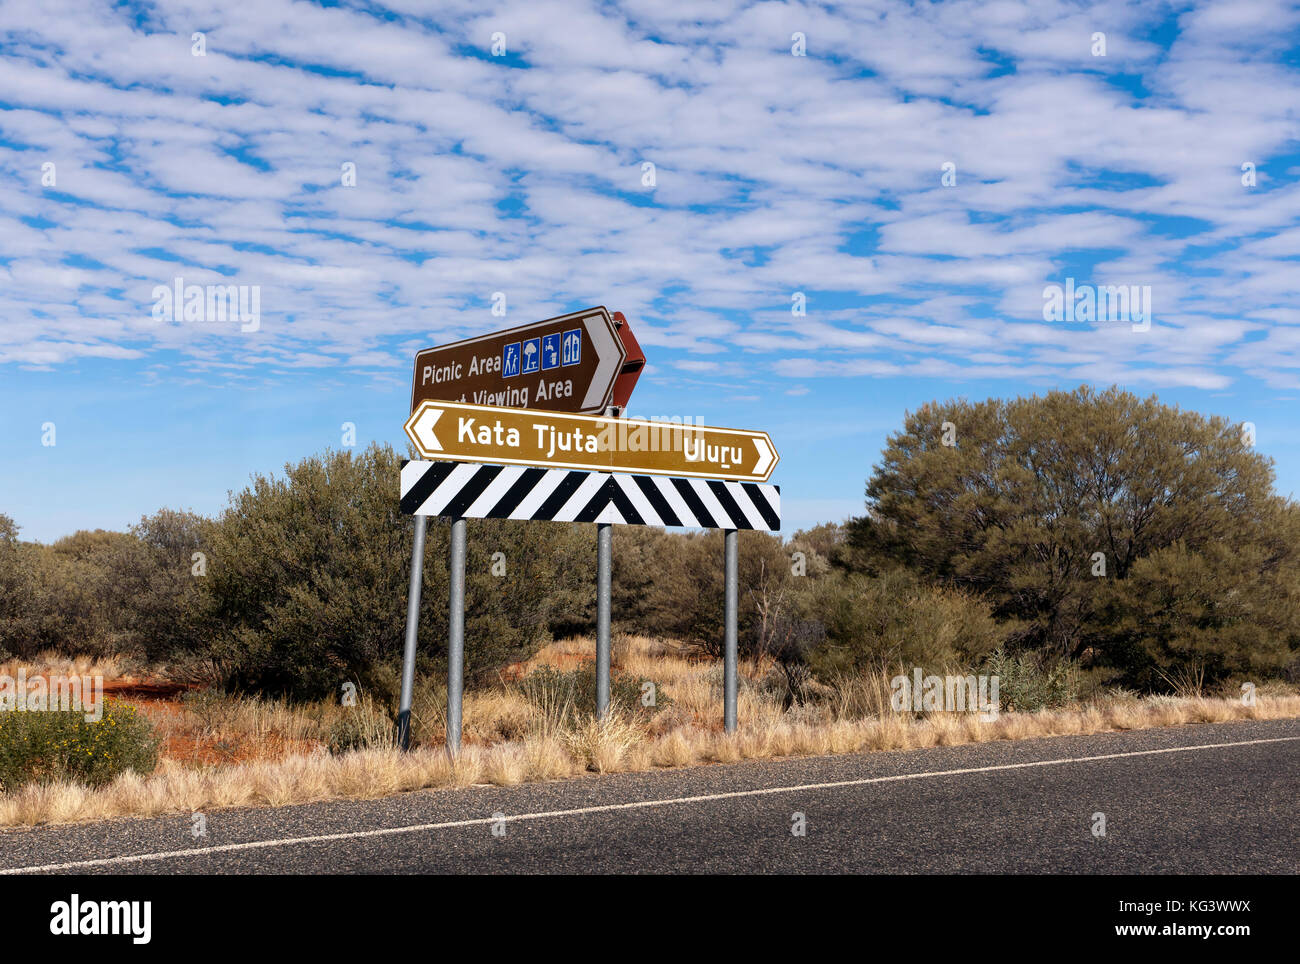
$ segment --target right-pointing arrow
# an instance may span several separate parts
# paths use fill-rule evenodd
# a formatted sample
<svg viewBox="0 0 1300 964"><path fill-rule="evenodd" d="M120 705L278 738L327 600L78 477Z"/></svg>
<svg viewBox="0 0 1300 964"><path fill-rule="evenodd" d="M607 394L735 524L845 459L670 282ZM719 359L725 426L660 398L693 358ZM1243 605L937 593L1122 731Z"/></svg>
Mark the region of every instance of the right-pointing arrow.
<svg viewBox="0 0 1300 964"><path fill-rule="evenodd" d="M609 394L626 358L626 351L614 328L613 323L605 309L601 308L583 319L583 326L586 330L598 359L597 367L583 399L583 410L591 411L599 407Z"/></svg>
<svg viewBox="0 0 1300 964"><path fill-rule="evenodd" d="M754 467L753 474L766 480L775 461L775 450L765 437L757 437L753 440L759 454L758 460Z"/></svg>

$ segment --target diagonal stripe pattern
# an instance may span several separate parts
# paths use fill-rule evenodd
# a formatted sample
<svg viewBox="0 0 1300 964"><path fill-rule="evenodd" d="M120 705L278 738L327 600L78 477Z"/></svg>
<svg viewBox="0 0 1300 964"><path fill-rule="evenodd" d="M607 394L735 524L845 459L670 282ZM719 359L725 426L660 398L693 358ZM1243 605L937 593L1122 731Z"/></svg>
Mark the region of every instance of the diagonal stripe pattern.
<svg viewBox="0 0 1300 964"><path fill-rule="evenodd" d="M780 488L776 485L516 466L474 465L466 463L412 460L403 463L401 474L401 512L408 514L472 518L590 522L656 526L772 530L780 530Z"/></svg>

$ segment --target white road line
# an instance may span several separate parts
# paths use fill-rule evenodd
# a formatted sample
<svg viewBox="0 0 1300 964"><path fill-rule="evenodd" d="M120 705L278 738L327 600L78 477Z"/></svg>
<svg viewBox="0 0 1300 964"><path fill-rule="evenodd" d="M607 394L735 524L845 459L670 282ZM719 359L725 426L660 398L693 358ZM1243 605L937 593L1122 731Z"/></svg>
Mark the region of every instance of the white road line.
<svg viewBox="0 0 1300 964"><path fill-rule="evenodd" d="M1300 741L1298 736L1159 749L978 767L922 772L830 782L777 787L595 806L566 810L480 818L350 832L237 843L207 847L4 869L0 869L0 875L76 870L83 868L133 864L182 857L386 836L399 834L486 825L501 822L516 822L696 803L802 791L830 789L940 777L1038 767L1284 742Z"/></svg>

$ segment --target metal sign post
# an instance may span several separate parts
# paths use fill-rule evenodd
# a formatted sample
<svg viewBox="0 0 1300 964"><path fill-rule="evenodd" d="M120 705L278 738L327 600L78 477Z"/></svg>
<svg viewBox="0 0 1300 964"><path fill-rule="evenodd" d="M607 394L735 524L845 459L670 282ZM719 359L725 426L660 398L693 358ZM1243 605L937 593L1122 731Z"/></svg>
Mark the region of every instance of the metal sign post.
<svg viewBox="0 0 1300 964"><path fill-rule="evenodd" d="M597 525L597 550L598 562L597 585L598 604L597 627L596 687L597 717L602 720L607 716L610 699L610 679L611 645L610 634L611 614L612 550L612 524L603 522Z"/></svg>
<svg viewBox="0 0 1300 964"><path fill-rule="evenodd" d="M597 719L602 720L608 716L610 696L611 650L612 534L611 523L603 520L597 521L597 594L596 701ZM605 417L618 418L621 413L620 407L612 407L605 410ZM621 333L626 326L620 312L615 314L615 322ZM631 376L633 384L640 371Z"/></svg>
<svg viewBox="0 0 1300 964"><path fill-rule="evenodd" d="M408 597L407 618L398 719L398 743L402 750L409 750L410 718L413 690L415 661L418 633L418 624L422 582L422 572L427 523L427 516L416 516Z"/></svg>
<svg viewBox="0 0 1300 964"><path fill-rule="evenodd" d="M725 630L724 677L724 727L728 734L735 732L737 725L738 664L738 532L734 529L726 529L724 537L725 545Z"/></svg>
<svg viewBox="0 0 1300 964"><path fill-rule="evenodd" d="M467 523L464 518L456 518L451 522L449 614L448 671L446 743L448 753L454 756L459 752L461 741L463 681L465 577Z"/></svg>

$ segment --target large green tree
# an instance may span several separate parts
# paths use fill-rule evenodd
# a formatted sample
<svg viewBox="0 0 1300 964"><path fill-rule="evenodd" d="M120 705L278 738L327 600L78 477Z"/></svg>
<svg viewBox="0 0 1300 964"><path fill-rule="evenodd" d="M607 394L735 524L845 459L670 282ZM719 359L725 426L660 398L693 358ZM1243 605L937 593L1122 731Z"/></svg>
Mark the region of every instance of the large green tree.
<svg viewBox="0 0 1300 964"><path fill-rule="evenodd" d="M1229 591L1282 600L1296 585L1300 546L1290 528L1295 509L1274 494L1272 462L1254 450L1241 426L1121 391L1081 389L1006 400L933 402L906 416L903 430L892 436L867 485L868 513L851 525L849 556L859 568L904 563L941 582L985 593L1000 616L1019 620L1021 644L1069 656L1093 655L1142 677L1184 645L1175 627L1153 635L1136 622L1154 617L1153 594L1138 594L1138 586L1170 582L1220 614ZM1269 630L1259 628L1259 615L1238 607L1238 620L1255 621L1255 630L1204 631L1194 648L1212 672L1275 665L1300 643L1300 625L1291 613L1271 613ZM1274 641L1266 647L1258 642L1261 631Z"/></svg>

